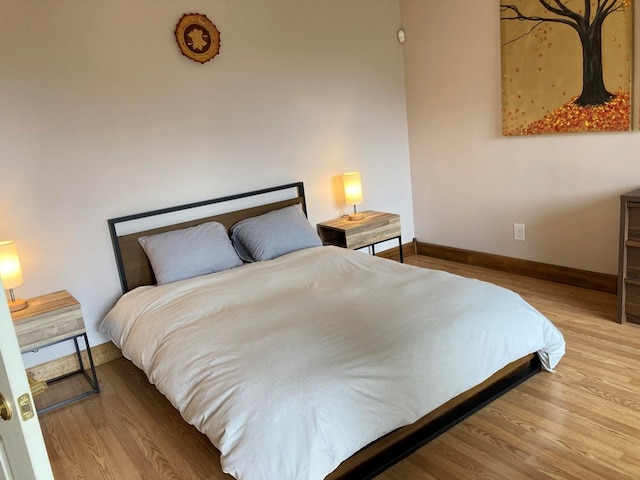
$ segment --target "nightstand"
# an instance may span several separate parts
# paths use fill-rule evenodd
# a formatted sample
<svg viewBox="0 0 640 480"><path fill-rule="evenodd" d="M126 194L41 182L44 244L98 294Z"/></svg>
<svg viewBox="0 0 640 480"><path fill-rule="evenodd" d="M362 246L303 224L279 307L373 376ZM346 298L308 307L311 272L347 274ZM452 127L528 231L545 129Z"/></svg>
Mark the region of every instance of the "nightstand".
<svg viewBox="0 0 640 480"><path fill-rule="evenodd" d="M91 389L87 391L39 409L39 414L99 392L99 387L91 351L79 302L66 290L29 299L27 308L12 313L12 315L20 349L22 353L33 352L62 342L74 340L78 369L45 381L49 385L79 374L85 377ZM78 340L83 337L89 364L90 375L85 369Z"/></svg>
<svg viewBox="0 0 640 480"><path fill-rule="evenodd" d="M324 245L335 245L343 248L356 249L371 247L375 256L375 245L387 240L398 239L400 262L403 262L403 251L402 246L400 216L396 214L371 211L365 211L363 220L350 220L344 217L320 223L317 226L318 233Z"/></svg>

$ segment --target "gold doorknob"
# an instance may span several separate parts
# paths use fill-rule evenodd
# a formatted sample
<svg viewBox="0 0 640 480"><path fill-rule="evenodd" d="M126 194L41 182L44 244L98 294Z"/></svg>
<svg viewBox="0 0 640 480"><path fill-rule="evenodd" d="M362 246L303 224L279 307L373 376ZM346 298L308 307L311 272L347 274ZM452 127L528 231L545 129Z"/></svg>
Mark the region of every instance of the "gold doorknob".
<svg viewBox="0 0 640 480"><path fill-rule="evenodd" d="M11 419L12 417L12 409L11 405L6 398L1 392L0 394L0 417L3 420L7 421Z"/></svg>

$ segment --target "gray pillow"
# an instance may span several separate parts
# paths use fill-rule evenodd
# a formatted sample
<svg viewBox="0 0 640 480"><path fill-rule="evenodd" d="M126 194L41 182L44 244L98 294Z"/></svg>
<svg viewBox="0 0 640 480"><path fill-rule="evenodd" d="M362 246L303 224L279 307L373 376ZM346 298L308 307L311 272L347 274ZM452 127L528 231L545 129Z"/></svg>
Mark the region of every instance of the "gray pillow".
<svg viewBox="0 0 640 480"><path fill-rule="evenodd" d="M249 218L236 223L231 229L231 238L238 255L247 262L269 260L297 250L323 245L317 233L308 220L302 210L301 206L297 204L283 209L275 210L259 216Z"/></svg>
<svg viewBox="0 0 640 480"><path fill-rule="evenodd" d="M217 222L209 222L197 226L139 238L138 240L150 261L158 285L216 272L239 266L243 263L235 251L224 226Z"/></svg>

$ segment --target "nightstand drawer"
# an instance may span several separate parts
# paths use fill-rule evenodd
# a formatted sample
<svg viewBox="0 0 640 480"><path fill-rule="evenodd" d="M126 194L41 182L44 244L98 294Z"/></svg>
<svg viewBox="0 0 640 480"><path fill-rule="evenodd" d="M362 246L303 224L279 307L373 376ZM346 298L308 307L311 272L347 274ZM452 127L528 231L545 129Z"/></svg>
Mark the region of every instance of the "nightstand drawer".
<svg viewBox="0 0 640 480"><path fill-rule="evenodd" d="M366 225L364 225L360 228L356 227L351 229L345 240L346 248L355 249L374 244L393 238L400 236L401 232L400 219L396 214L395 216L386 216L377 220L373 219Z"/></svg>
<svg viewBox="0 0 640 480"><path fill-rule="evenodd" d="M84 333L85 327L80 305L76 300L65 291L30 299L26 309L13 313L14 325L21 351L25 352L34 350Z"/></svg>

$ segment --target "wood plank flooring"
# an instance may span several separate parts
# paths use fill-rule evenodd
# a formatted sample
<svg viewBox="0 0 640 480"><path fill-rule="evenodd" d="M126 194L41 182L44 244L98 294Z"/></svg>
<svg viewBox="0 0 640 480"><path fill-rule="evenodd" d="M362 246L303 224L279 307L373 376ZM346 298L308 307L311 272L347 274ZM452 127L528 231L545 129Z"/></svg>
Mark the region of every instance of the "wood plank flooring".
<svg viewBox="0 0 640 480"><path fill-rule="evenodd" d="M614 295L418 256L410 256L405 261L421 267L434 268L493 282L516 291L553 321L562 331L567 342L567 353L553 375L543 371L453 428L379 476L377 480L528 479L640 479L640 327L614 323L615 299ZM221 473L217 451L210 444L207 438L185 423L165 398L148 383L145 376L127 360L120 359L97 367L102 393L41 416L41 423L56 479L131 479L230 480L230 476Z"/></svg>

